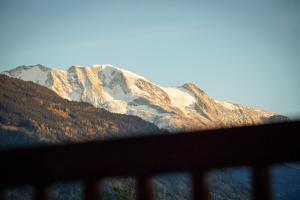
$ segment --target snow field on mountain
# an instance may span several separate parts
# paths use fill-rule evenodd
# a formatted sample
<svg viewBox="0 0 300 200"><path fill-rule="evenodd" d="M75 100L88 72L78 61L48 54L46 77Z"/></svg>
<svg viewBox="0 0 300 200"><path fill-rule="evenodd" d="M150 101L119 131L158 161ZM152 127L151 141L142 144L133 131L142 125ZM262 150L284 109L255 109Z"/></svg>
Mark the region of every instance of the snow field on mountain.
<svg viewBox="0 0 300 200"><path fill-rule="evenodd" d="M274 116L274 113L264 111L250 108L250 107L219 100L214 100L193 84L187 84L177 87L162 87L141 76L109 64L103 65L94 65L91 67L72 66L67 70L60 70L39 65L29 66L21 66L3 73L10 76L28 81L32 81L38 84L45 86L54 91L63 98L74 101L81 101L90 103L97 107L104 108L111 112L138 116L145 120L153 123L161 128L165 128L171 131L174 130L189 129L193 130L198 128L217 127L266 123L268 119Z"/></svg>

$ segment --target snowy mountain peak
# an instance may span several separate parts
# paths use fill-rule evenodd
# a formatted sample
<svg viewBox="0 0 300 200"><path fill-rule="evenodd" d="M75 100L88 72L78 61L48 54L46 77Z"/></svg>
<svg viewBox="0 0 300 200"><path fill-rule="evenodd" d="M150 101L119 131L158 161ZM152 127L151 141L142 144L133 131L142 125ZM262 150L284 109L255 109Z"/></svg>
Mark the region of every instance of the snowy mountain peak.
<svg viewBox="0 0 300 200"><path fill-rule="evenodd" d="M32 81L42 85L43 85L47 84L45 82L49 73L51 70L51 69L39 64L35 65L29 66L26 66L24 65L16 67L16 68L9 71L6 71L2 73L13 77L22 79L26 81Z"/></svg>
<svg viewBox="0 0 300 200"><path fill-rule="evenodd" d="M32 65L28 66L24 65L19 66L11 70L3 72L4 73L12 73L17 74L24 71L31 70L35 70L48 71L52 69L40 64L35 64L37 65Z"/></svg>
<svg viewBox="0 0 300 200"><path fill-rule="evenodd" d="M87 71L91 70L92 71L100 71L105 74L109 76L112 76L116 74L121 74L128 79L134 79L132 80L141 79L148 81L145 77L139 75L124 69L120 68L117 67L111 64L101 64L103 65L97 64L95 64L90 67L78 65L71 66L67 71L85 70Z"/></svg>
<svg viewBox="0 0 300 200"><path fill-rule="evenodd" d="M98 65L87 67L76 65L72 66L67 70L60 70L52 68L48 68L42 65L25 66L21 66L3 73L10 76L28 81L32 81L43 86L50 88L62 97L70 100L87 102L115 113L118 113L138 116L157 125L161 128L165 128L174 131L183 129L187 130L212 128L265 123L276 121L288 120L287 118L276 114L255 109L241 105L213 99L191 82L178 87L162 87L137 74L131 72L127 70L116 67L110 64Z"/></svg>

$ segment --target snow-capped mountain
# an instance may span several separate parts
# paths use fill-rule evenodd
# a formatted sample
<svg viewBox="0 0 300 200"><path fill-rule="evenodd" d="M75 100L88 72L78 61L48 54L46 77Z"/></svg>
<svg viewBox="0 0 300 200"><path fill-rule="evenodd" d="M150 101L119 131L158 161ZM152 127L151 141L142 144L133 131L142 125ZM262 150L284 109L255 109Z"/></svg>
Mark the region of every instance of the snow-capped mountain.
<svg viewBox="0 0 300 200"><path fill-rule="evenodd" d="M66 71L53 68L49 68L42 65L22 66L2 73L9 76L36 83L49 88L54 91L63 98L74 101L81 101L90 103L97 107L103 108L115 113L135 115L155 124L159 127L167 129L171 131L201 129L266 123L289 120L286 117L270 112L254 109L246 106L213 99L195 85L189 83L176 87L162 87L141 76L126 70L115 67L109 64L103 65L94 65L90 67L72 66Z"/></svg>

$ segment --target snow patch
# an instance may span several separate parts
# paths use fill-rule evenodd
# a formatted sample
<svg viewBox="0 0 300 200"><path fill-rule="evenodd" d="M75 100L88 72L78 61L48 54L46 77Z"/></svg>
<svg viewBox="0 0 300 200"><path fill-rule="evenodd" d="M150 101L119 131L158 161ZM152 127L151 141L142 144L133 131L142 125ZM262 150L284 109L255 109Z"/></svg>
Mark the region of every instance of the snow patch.
<svg viewBox="0 0 300 200"><path fill-rule="evenodd" d="M105 64L103 65L93 65L93 67L99 67L103 70L107 70L111 72L122 72L126 78L128 78L133 80L142 79L146 81L151 82L144 77L134 73L127 70L116 67L110 64Z"/></svg>
<svg viewBox="0 0 300 200"><path fill-rule="evenodd" d="M45 71L39 68L41 67L37 65L38 66L33 66L29 69L31 70L23 70L22 73L19 74L17 78L27 81L31 81L41 85L46 85L46 82L48 78L49 71Z"/></svg>
<svg viewBox="0 0 300 200"><path fill-rule="evenodd" d="M196 103L196 101L195 97L194 97L182 88L174 87L170 87L168 88L163 88L163 90L167 93L171 100L172 105L176 107L187 107L195 103Z"/></svg>
<svg viewBox="0 0 300 200"><path fill-rule="evenodd" d="M111 112L116 113L125 114L127 111L127 102L126 102L119 100L115 100L108 102L105 106L105 108Z"/></svg>
<svg viewBox="0 0 300 200"><path fill-rule="evenodd" d="M215 102L226 108L230 110L235 110L239 108L239 106L229 102L219 100L215 100Z"/></svg>

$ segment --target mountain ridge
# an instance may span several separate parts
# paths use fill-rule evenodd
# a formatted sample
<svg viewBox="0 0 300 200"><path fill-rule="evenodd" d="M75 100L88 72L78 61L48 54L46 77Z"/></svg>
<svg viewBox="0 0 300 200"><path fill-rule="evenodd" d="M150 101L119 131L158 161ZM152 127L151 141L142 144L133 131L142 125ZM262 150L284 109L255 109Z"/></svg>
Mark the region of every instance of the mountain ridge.
<svg viewBox="0 0 300 200"><path fill-rule="evenodd" d="M20 66L14 69L3 72L3 74L13 77L28 81L32 81L48 88L54 91L60 96L69 100L87 102L92 104L96 107L105 109L111 112L138 116L145 120L155 124L160 128L167 129L170 131L175 131L201 129L227 127L287 121L288 118L274 113L251 108L247 106L214 99L210 97L202 90L192 83L187 83L181 86L173 87L163 87L156 84L144 77L129 71L114 66L109 64L103 65L94 65L90 67L83 67L78 65L72 66L66 70L60 70L53 68L49 68L42 65Z"/></svg>
<svg viewBox="0 0 300 200"><path fill-rule="evenodd" d="M0 149L5 148L26 147L34 145L42 145L73 142L83 142L88 140L105 139L142 134L148 131L159 133L159 129L135 116L129 116L116 114L112 114L103 109L97 108L85 102L74 102L63 99L54 92L47 88L31 82L24 81L6 76L0 74ZM212 194L213 199L250 199L248 190L238 178L232 176L230 170L220 172L211 176ZM164 199L189 199L189 177L183 173L174 177L157 177L155 181L158 196ZM277 174L284 174L280 176L281 184L276 183L276 196L278 193L280 199L289 199L290 196L297 195L297 188L299 181L293 177L298 177L299 173L296 166L294 170L285 168ZM66 186L62 184L54 199L64 199L71 196L80 198L80 188L73 185ZM202 90L191 84L186 84L185 87L192 89L203 95L203 105L199 105L199 109L210 109L206 107L205 101L209 102L209 98ZM30 199L31 193L15 190L8 195L15 199ZM119 191L111 189L110 185L107 185L105 189L107 199L111 199L111 197ZM235 109L234 105L230 104L226 105L231 109ZM282 184L289 189L281 189ZM124 185L129 184L126 179ZM113 179L110 183L117 182ZM91 116L91 112L97 114ZM104 120L108 119L111 123ZM274 118L278 115L272 115ZM289 192L292 194L288 197ZM112 130L109 132L104 130Z"/></svg>
<svg viewBox="0 0 300 200"><path fill-rule="evenodd" d="M0 74L0 148L3 146L48 143L64 143L83 142L93 140L99 140L113 138L118 138L144 134L157 134L163 131L151 123L147 122L136 116L133 116L111 113L105 109L97 108L90 104L85 102L73 102L62 98L53 91L47 88L31 82L27 82Z"/></svg>
<svg viewBox="0 0 300 200"><path fill-rule="evenodd" d="M10 77L0 74L0 150L22 148L22 149L34 146L41 146L55 144L80 143L92 140L112 139L137 135L161 134L167 132L159 129L154 125L136 116L128 116L121 114L114 114L104 109L96 108L89 103L69 101L60 97L52 90L29 81L25 81ZM185 174L178 174L174 176L161 176L154 178L155 192L161 199L171 200L185 200L189 198L189 177ZM248 194L246 189L238 182L225 175L225 177L214 177L214 187L219 187L216 189L218 198L227 196L234 200L238 197L244 197ZM128 199L133 199L134 184L132 180L125 178L123 182L115 178L107 179L103 189L105 192L104 199L120 199L115 197L119 192L123 192L123 195L129 195ZM65 185L63 184L58 186L53 199L80 199L80 188L75 184ZM32 199L32 194L28 191L19 188L8 193L9 199ZM116 189L114 183L122 184ZM124 187L129 187L130 191L125 190ZM184 192L178 190L179 187L184 190ZM237 187L241 189L237 191Z"/></svg>

